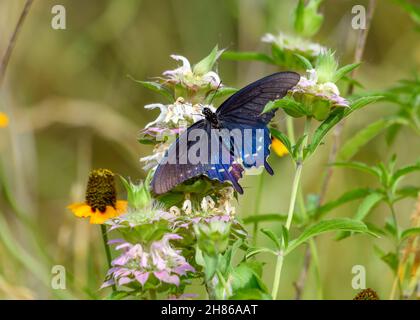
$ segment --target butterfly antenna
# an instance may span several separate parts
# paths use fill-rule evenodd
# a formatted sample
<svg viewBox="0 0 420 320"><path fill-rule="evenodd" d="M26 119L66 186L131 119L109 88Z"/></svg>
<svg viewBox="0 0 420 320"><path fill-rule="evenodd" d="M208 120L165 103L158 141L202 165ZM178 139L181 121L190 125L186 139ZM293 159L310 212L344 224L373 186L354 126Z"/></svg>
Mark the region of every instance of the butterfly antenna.
<svg viewBox="0 0 420 320"><path fill-rule="evenodd" d="M215 96L219 89L222 83L222 81L220 81L213 95L209 104L210 105L211 105L215 97Z"/></svg>

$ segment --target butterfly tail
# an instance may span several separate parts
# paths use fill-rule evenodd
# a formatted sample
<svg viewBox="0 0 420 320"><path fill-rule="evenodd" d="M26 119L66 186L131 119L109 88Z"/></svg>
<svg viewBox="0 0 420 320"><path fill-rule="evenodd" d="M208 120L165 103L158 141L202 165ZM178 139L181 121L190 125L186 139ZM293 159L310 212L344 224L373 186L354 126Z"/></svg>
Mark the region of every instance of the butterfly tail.
<svg viewBox="0 0 420 320"><path fill-rule="evenodd" d="M274 172L270 165L269 165L267 161L264 161L264 165L265 169L270 175L274 175Z"/></svg>

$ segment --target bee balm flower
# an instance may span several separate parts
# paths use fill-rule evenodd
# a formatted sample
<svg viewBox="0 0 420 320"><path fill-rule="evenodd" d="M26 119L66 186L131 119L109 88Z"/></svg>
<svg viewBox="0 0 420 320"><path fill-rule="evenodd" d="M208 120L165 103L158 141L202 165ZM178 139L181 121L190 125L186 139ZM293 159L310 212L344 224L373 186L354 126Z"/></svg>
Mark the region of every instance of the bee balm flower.
<svg viewBox="0 0 420 320"><path fill-rule="evenodd" d="M134 244L126 242L117 245L116 249L124 252L111 262L113 267L108 271L107 279L102 286L102 288L110 286L114 284L123 285L128 285L134 283L144 286L148 280L155 277L155 281L150 281L156 284L156 279L163 283L171 284L179 286L181 281L180 277L184 276L189 272L195 272L195 270L186 260L181 254L180 250L177 250L172 247L169 241L183 239L178 234L165 234L161 240L153 242L148 249L140 244Z"/></svg>

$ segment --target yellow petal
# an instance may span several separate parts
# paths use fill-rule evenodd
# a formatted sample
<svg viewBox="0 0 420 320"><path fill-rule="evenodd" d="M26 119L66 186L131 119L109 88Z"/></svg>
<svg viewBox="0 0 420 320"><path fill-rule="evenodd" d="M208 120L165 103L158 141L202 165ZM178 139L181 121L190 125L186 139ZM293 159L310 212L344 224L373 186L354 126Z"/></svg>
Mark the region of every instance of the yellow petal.
<svg viewBox="0 0 420 320"><path fill-rule="evenodd" d="M280 157L282 157L288 154L289 153L287 149L282 142L278 139L273 137L272 142L271 148L273 149L276 154Z"/></svg>
<svg viewBox="0 0 420 320"><path fill-rule="evenodd" d="M8 116L5 113L1 112L0 113L0 128L3 128L8 126L9 120Z"/></svg>
<svg viewBox="0 0 420 320"><path fill-rule="evenodd" d="M105 212L100 212L99 210L95 210L95 212L91 214L90 223L93 224L102 224L109 219L117 216L117 213L115 209L111 206L107 206Z"/></svg>
<svg viewBox="0 0 420 320"><path fill-rule="evenodd" d="M116 209L117 215L120 215L126 212L127 210L127 205L128 205L127 201L121 200L117 200L116 205Z"/></svg>
<svg viewBox="0 0 420 320"><path fill-rule="evenodd" d="M92 214L92 212L91 207L84 203L74 203L76 204L69 205L67 208L71 210L77 217L82 217L82 218L91 216Z"/></svg>

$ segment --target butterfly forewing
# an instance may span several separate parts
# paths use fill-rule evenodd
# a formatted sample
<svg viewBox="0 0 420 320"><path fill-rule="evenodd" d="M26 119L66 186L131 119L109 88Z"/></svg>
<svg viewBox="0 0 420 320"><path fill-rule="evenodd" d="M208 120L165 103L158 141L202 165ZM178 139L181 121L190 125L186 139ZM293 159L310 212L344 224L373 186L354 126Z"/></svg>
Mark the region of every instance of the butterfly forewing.
<svg viewBox="0 0 420 320"><path fill-rule="evenodd" d="M292 72L279 72L263 78L245 87L237 92L229 98L217 109L216 113L220 120L251 125L266 124L273 118L275 111L266 113L262 113L266 104L271 101L283 98L287 93L291 89L298 83L300 78L299 74Z"/></svg>

